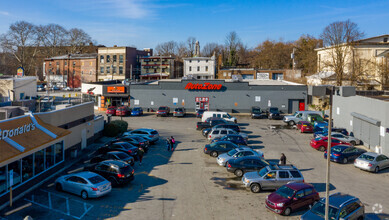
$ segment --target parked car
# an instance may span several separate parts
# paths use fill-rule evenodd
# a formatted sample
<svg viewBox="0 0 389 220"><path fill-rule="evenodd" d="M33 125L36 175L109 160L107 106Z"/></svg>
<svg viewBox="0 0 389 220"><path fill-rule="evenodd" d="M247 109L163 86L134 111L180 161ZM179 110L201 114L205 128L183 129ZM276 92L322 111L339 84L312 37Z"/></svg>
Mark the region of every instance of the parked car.
<svg viewBox="0 0 389 220"><path fill-rule="evenodd" d="M196 118L202 118L203 113L207 110L204 109L197 109L196 112Z"/></svg>
<svg viewBox="0 0 389 220"><path fill-rule="evenodd" d="M309 113L310 114L316 114L322 116L323 116L323 113L320 111L297 111L293 114L295 115L285 116L283 117L283 121L289 125L294 125L298 123L300 121L307 121Z"/></svg>
<svg viewBox="0 0 389 220"><path fill-rule="evenodd" d="M116 115L116 111L117 107L115 106L109 106L106 111L106 114L109 115L115 116Z"/></svg>
<svg viewBox="0 0 389 220"><path fill-rule="evenodd" d="M225 128L214 128L216 129L212 129L207 136L208 140L213 140L211 139L222 137L229 134L234 134L241 135L247 142L248 138L248 135L244 133L239 133L231 129Z"/></svg>
<svg viewBox="0 0 389 220"><path fill-rule="evenodd" d="M246 156L235 159L231 159L226 162L226 167L227 171L233 173L238 177L243 177L244 173L254 171L258 171L265 167L271 165L265 160L264 160L262 156Z"/></svg>
<svg viewBox="0 0 389 220"><path fill-rule="evenodd" d="M241 147L230 150L226 153L220 154L217 159L217 163L221 166L226 166L227 161L232 160L230 159L235 159L248 156L253 156L262 157L263 159L264 155L263 152L259 150L254 150L248 147Z"/></svg>
<svg viewBox="0 0 389 220"><path fill-rule="evenodd" d="M116 160L108 160L95 164L89 165L84 167L84 170L93 172L98 174L102 176L106 179L110 181L113 186L121 185L129 182L133 180L134 180L134 169L128 164L122 161Z"/></svg>
<svg viewBox="0 0 389 220"><path fill-rule="evenodd" d="M319 151L320 151L324 152L327 148L328 144L328 137L318 137L316 138L311 140L310 145L313 148ZM349 143L341 141L335 138L331 138L331 147L338 145L350 145Z"/></svg>
<svg viewBox="0 0 389 220"><path fill-rule="evenodd" d="M353 146L345 145L338 145L331 148L331 156L330 160L335 162L340 163L346 164L350 161L354 161L357 158L362 154L366 152L366 150L360 149ZM324 156L325 159L327 159L327 151L325 151Z"/></svg>
<svg viewBox="0 0 389 220"><path fill-rule="evenodd" d="M211 142L225 141L229 141L237 145L243 145L247 146L247 140L242 137L241 135L235 134L228 134L230 135L225 135L225 136L213 139Z"/></svg>
<svg viewBox="0 0 389 220"><path fill-rule="evenodd" d="M268 114L267 116L266 112L262 111L260 107L252 107L251 112L251 118L254 119L264 119L268 118Z"/></svg>
<svg viewBox="0 0 389 220"><path fill-rule="evenodd" d="M202 120L204 122L205 122L207 118L215 117L224 119L225 120L231 122L237 123L237 119L234 117L233 117L226 112L214 111L206 111L203 113Z"/></svg>
<svg viewBox="0 0 389 220"><path fill-rule="evenodd" d="M360 220L364 219L364 213L365 215L364 207L363 203L357 198L353 196L347 194L341 193L336 193L329 196L329 214L328 219L332 219L336 220L347 219ZM327 199L323 198L314 204L310 210L301 216L301 220L316 220L325 219L325 205Z"/></svg>
<svg viewBox="0 0 389 220"><path fill-rule="evenodd" d="M297 131L298 130L302 133L313 132L313 125L307 121L302 121L298 122L296 126L297 127Z"/></svg>
<svg viewBox="0 0 389 220"><path fill-rule="evenodd" d="M279 107L270 107L267 111L268 118L271 119L279 120L283 119L283 117L280 112L278 108Z"/></svg>
<svg viewBox="0 0 389 220"><path fill-rule="evenodd" d="M313 125L316 123L321 123L325 122L324 118L320 115L316 114L308 114L307 119L307 121Z"/></svg>
<svg viewBox="0 0 389 220"><path fill-rule="evenodd" d="M205 136L206 137L212 129L216 129L221 128L231 129L239 133L241 130L239 126L239 125L229 122L228 122L224 124L219 124L212 127L213 128L203 129L202 132L203 136Z"/></svg>
<svg viewBox="0 0 389 220"><path fill-rule="evenodd" d="M60 191L64 191L75 194L80 196L84 199L100 197L110 192L112 188L110 182L98 174L91 172L86 171L86 172L73 173L71 174L62 176L55 180L55 184L56 190Z"/></svg>
<svg viewBox="0 0 389 220"><path fill-rule="evenodd" d="M328 130L328 123L326 122L319 122L315 121L313 125L314 125L314 132L326 130Z"/></svg>
<svg viewBox="0 0 389 220"><path fill-rule="evenodd" d="M281 215L289 216L292 212L306 208L312 205L316 202L320 200L320 197L318 193L315 189L311 184L301 183L296 183L292 182L282 186L275 191L268 195L265 202L268 209L278 214L283 214Z"/></svg>
<svg viewBox="0 0 389 220"><path fill-rule="evenodd" d="M389 168L389 159L386 155L370 152L366 152L358 157L354 162L354 166L360 169L368 171L377 173L381 170L384 169Z"/></svg>
<svg viewBox="0 0 389 220"><path fill-rule="evenodd" d="M170 112L170 108L166 106L160 106L157 111L157 117L160 116L169 116Z"/></svg>
<svg viewBox="0 0 389 220"><path fill-rule="evenodd" d="M143 109L140 107L134 107L131 112L131 116L139 116L143 115Z"/></svg>
<svg viewBox="0 0 389 220"><path fill-rule="evenodd" d="M321 135L325 133L329 134L328 133L328 127L326 127L322 128L324 129L316 130L314 134L314 138L315 138L319 135ZM348 131L344 128L332 128L331 130L332 132L336 132L341 133L347 136L349 135Z"/></svg>
<svg viewBox="0 0 389 220"><path fill-rule="evenodd" d="M127 106L121 106L117 108L116 111L116 116L127 116L131 115L131 109Z"/></svg>
<svg viewBox="0 0 389 220"><path fill-rule="evenodd" d="M213 127L220 124L225 124L230 123L232 122L228 122L225 120L224 119L211 117L212 118L208 118L205 122L197 122L196 126L196 130L200 130L204 131L204 129L212 128Z"/></svg>
<svg viewBox="0 0 389 220"><path fill-rule="evenodd" d="M139 128L141 129L137 129L130 131L125 132L124 131L123 136L137 136L146 137L150 138L149 142L153 144L159 140L159 135L158 131L154 130L155 129L143 128Z"/></svg>
<svg viewBox="0 0 389 220"><path fill-rule="evenodd" d="M173 116L176 117L184 117L186 113L186 112L185 108L175 108L174 113L173 111Z"/></svg>
<svg viewBox="0 0 389 220"><path fill-rule="evenodd" d="M37 85L37 91L45 91L45 89L44 85Z"/></svg>
<svg viewBox="0 0 389 220"><path fill-rule="evenodd" d="M224 153L236 148L238 148L238 146L231 142L227 141L221 141L217 142L205 145L204 149L204 153L207 154L208 154L213 157L217 157L220 153Z"/></svg>
<svg viewBox="0 0 389 220"><path fill-rule="evenodd" d="M271 165L267 166L259 171L251 172L244 174L242 181L245 186L249 188L253 193L257 193L261 191L261 190L270 189L274 190L290 182L304 182L303 176L299 170L294 166L292 165Z"/></svg>
<svg viewBox="0 0 389 220"><path fill-rule="evenodd" d="M345 135L341 133L336 132L332 132L334 133L331 133L331 137L335 138L341 141L346 142L354 146L355 145L360 145L361 141L358 139L354 137ZM328 136L328 133L322 133L324 134L320 134L316 137L323 137Z"/></svg>
<svg viewBox="0 0 389 220"><path fill-rule="evenodd" d="M114 142L116 143L109 144L105 146L98 148L97 153L100 154L105 154L111 151L117 151L124 152L131 156L136 160L137 158L138 148L126 142Z"/></svg>
<svg viewBox="0 0 389 220"><path fill-rule="evenodd" d="M73 91L73 88L67 87L63 88L64 91Z"/></svg>
<svg viewBox="0 0 389 220"><path fill-rule="evenodd" d="M139 148L140 146L144 151L146 153L147 153L149 149L150 142L142 137L143 136L123 136L125 137L118 138L117 141L124 141L129 143Z"/></svg>
<svg viewBox="0 0 389 220"><path fill-rule="evenodd" d="M104 154L103 154L93 157L90 161L90 163L98 163L107 160L119 160L131 165L132 166L134 166L134 158L126 153L119 151L111 151Z"/></svg>

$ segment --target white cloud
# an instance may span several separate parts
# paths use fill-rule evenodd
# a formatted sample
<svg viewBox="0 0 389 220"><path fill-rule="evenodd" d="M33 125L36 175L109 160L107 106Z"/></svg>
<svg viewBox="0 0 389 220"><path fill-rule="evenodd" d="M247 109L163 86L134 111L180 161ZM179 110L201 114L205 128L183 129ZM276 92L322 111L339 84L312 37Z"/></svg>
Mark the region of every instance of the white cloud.
<svg viewBox="0 0 389 220"><path fill-rule="evenodd" d="M0 15L8 16L11 14L9 12L5 11L0 11Z"/></svg>

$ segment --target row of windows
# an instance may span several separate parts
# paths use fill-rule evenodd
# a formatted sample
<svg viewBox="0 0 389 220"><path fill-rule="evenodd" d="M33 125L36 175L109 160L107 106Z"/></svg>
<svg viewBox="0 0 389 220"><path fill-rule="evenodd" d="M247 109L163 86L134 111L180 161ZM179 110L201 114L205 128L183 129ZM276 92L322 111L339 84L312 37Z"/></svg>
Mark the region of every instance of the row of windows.
<svg viewBox="0 0 389 220"><path fill-rule="evenodd" d="M89 73L89 75L92 75L92 70L90 70ZM85 74L84 73L84 71L81 71L81 75Z"/></svg>
<svg viewBox="0 0 389 220"><path fill-rule="evenodd" d="M208 66L205 66L204 68L204 72L205 70L207 73L208 69ZM198 73L199 72L201 68L200 67L199 65L197 68ZM189 69L190 73L192 71L192 67L190 65Z"/></svg>
<svg viewBox="0 0 389 220"><path fill-rule="evenodd" d="M111 71L111 67L109 66L105 67L107 68L101 67L100 68L100 73L102 74L106 73L107 74L116 74L117 72L117 67L115 66L112 67L112 73ZM119 68L119 74L123 74L123 68L121 65Z"/></svg>
<svg viewBox="0 0 389 220"><path fill-rule="evenodd" d="M59 61L56 62L57 68L59 65ZM73 66L77 65L76 64L75 60L74 62L73 60ZM53 65L52 64L52 62L49 62L49 66ZM65 60L64 65L67 65L67 61L66 62ZM84 65L84 62L82 62L82 65ZM90 62L90 65L92 65L92 62Z"/></svg>
<svg viewBox="0 0 389 220"><path fill-rule="evenodd" d="M160 73L161 71L160 71L156 69L150 70L151 69L146 69L146 73ZM163 69L162 68L162 73L164 73L169 72L165 69Z"/></svg>
<svg viewBox="0 0 389 220"><path fill-rule="evenodd" d="M12 169L13 175L13 187L18 186L27 181L31 179L64 160L64 151L63 142L59 142L46 148L36 152L30 155L9 164L0 168L0 195L8 191L10 187L10 173Z"/></svg>
<svg viewBox="0 0 389 220"><path fill-rule="evenodd" d="M189 60L190 63L192 63L192 60ZM198 64L200 61L201 60L197 60ZM208 60L204 60L207 62L208 64Z"/></svg>
<svg viewBox="0 0 389 220"><path fill-rule="evenodd" d="M116 61L117 63L117 55L112 55L112 61L111 59L111 55L106 55L105 59L103 54L102 56L101 54L100 59L100 63L104 63L106 61L107 63L111 62L111 61L115 63ZM123 63L123 55L119 55L119 63Z"/></svg>

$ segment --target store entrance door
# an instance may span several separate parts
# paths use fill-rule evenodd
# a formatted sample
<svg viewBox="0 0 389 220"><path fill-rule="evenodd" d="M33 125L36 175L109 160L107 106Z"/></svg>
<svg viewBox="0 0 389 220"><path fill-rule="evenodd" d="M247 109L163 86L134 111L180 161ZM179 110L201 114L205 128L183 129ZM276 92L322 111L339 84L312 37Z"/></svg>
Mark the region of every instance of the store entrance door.
<svg viewBox="0 0 389 220"><path fill-rule="evenodd" d="M209 110L209 97L197 97L195 98L196 110L200 109Z"/></svg>

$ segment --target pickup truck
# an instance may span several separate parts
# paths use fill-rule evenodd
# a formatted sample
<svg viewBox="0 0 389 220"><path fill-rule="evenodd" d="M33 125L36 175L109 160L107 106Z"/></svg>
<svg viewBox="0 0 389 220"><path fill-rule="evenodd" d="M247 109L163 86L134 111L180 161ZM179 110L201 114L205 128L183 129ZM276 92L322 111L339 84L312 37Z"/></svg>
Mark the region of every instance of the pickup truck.
<svg viewBox="0 0 389 220"><path fill-rule="evenodd" d="M209 128L211 128L216 125L222 124L226 124L230 122L228 122L223 119L214 117L210 117L212 118L208 118L205 122L197 122L196 129L197 130L201 130Z"/></svg>

